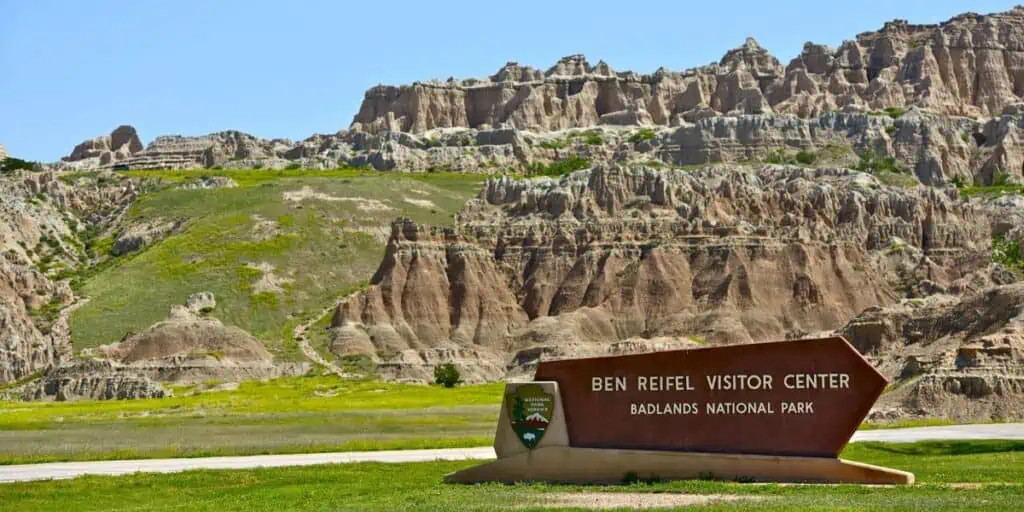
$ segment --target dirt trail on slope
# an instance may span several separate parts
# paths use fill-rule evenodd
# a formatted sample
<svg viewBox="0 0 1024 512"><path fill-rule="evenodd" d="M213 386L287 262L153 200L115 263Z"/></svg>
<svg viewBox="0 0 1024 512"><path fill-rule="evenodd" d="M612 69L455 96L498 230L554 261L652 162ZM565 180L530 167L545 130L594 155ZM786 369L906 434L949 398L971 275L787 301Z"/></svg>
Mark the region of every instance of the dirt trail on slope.
<svg viewBox="0 0 1024 512"><path fill-rule="evenodd" d="M322 309L309 320L296 326L293 332L293 336L297 344L307 358L313 362L326 368L331 372L343 378L347 378L352 377L341 368L334 363L326 359L313 348L309 341L307 334L312 326L327 314L331 314L350 294L339 297L329 306Z"/></svg>

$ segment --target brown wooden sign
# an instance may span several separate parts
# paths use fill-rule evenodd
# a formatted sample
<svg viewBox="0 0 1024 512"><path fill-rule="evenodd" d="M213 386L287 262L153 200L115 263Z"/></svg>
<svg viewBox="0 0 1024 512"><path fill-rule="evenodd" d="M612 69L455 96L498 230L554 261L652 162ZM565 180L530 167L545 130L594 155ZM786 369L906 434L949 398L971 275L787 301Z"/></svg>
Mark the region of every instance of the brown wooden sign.
<svg viewBox="0 0 1024 512"><path fill-rule="evenodd" d="M536 371L536 381L557 381L564 406L570 447L837 457L888 383L843 337L830 338L704 348L622 356L542 362Z"/></svg>

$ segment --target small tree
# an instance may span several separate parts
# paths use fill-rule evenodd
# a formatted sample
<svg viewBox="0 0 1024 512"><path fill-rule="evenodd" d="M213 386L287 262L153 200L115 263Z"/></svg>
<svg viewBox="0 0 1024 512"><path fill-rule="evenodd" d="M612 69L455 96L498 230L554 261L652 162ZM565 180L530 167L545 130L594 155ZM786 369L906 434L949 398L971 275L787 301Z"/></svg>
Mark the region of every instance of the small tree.
<svg viewBox="0 0 1024 512"><path fill-rule="evenodd" d="M799 163L805 165L813 165L817 158L817 156L815 153L804 150L800 150L795 156L795 160Z"/></svg>
<svg viewBox="0 0 1024 512"><path fill-rule="evenodd" d="M445 363L434 368L434 380L436 384L441 385L447 388L452 388L462 382L460 373L453 363Z"/></svg>
<svg viewBox="0 0 1024 512"><path fill-rule="evenodd" d="M513 407L513 422L520 421L524 420L526 416L525 411L525 406L521 397L519 396L515 396Z"/></svg>
<svg viewBox="0 0 1024 512"><path fill-rule="evenodd" d="M3 159L0 159L0 173L6 173L21 169L33 171L35 170L38 164L36 162L28 161L12 157L7 157Z"/></svg>

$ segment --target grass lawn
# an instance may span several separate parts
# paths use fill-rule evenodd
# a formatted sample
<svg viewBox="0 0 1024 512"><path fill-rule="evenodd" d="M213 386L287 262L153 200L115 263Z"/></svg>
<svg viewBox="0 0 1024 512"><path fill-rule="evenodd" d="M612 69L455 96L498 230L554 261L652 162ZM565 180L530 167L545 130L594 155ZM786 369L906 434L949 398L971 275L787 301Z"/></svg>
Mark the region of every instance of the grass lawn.
<svg viewBox="0 0 1024 512"><path fill-rule="evenodd" d="M196 456L478 446L491 444L504 384L462 386L450 389L433 386L343 380L329 375L242 382L238 390L187 395L189 388L177 388L174 398L120 401L40 402L0 402L0 464L53 461Z"/></svg>
<svg viewBox="0 0 1024 512"><path fill-rule="evenodd" d="M208 170L204 171L131 171L128 175L160 178L169 185L205 175L232 177L240 187L208 190L183 190L170 186L141 198L126 215L128 224L184 221L182 231L157 242L142 251L117 258L87 278L79 291L91 300L71 315L71 331L75 350L118 341L128 331L138 332L165 317L171 305L182 303L191 292L212 291L219 302L213 316L252 332L281 360L303 359L291 336L293 327L340 296L364 286L380 262L393 219L403 216L434 225L451 224L454 215L477 191L485 176L437 173L408 174L348 170L318 171ZM103 239L95 245L109 249L113 239Z"/></svg>
<svg viewBox="0 0 1024 512"><path fill-rule="evenodd" d="M734 501L713 501L701 509L819 510L1019 510L1024 493L1024 442L979 441L956 443L868 444L850 446L844 457L870 463L887 465L916 473L919 484L911 487L886 487L735 484L709 481L689 481L613 486L506 485L492 484L471 486L443 484L442 475L475 464L467 461L399 464L372 463L232 471L198 471L166 475L139 475L120 477L87 477L71 480L0 485L0 502L10 509L24 512L38 510L211 510L222 511L339 510L552 510L544 506L565 503L567 495L629 493L623 497L633 503L655 494L675 500L688 495L727 497Z"/></svg>
<svg viewBox="0 0 1024 512"><path fill-rule="evenodd" d="M203 393L192 387L177 387L173 398L114 401L45 402L0 402L0 465L38 462L325 452L486 446L492 444L504 383L460 386L453 389L430 386L340 379L330 374L243 382L237 390ZM950 424L941 420L914 420L884 425L864 424L861 429L911 427Z"/></svg>

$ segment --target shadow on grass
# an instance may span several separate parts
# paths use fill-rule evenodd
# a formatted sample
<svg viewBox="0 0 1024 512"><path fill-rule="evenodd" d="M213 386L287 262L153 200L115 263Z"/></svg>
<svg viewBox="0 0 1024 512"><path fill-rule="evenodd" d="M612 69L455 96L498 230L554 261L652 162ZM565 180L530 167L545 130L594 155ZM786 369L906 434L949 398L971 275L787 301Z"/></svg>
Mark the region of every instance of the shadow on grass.
<svg viewBox="0 0 1024 512"><path fill-rule="evenodd" d="M897 444L874 442L858 443L862 449L905 455L928 455L939 456L1016 452L1024 452L1024 440L980 440L976 441L964 440L958 441L926 441L903 444Z"/></svg>

